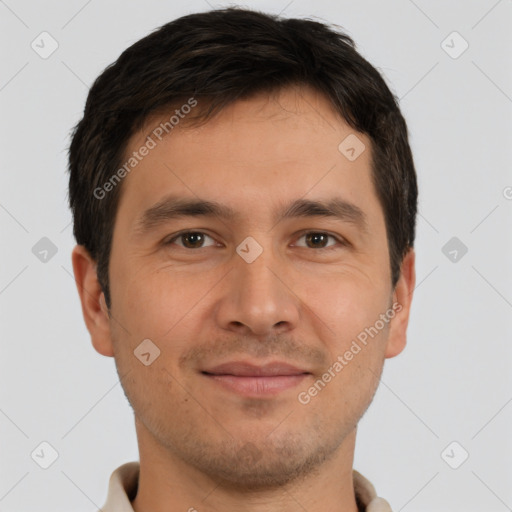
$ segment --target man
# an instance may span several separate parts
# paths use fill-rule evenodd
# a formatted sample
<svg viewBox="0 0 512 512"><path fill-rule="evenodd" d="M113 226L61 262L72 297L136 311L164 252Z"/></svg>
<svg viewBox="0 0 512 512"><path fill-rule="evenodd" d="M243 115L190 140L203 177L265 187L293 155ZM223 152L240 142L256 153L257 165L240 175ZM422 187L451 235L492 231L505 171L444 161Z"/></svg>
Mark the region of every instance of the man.
<svg viewBox="0 0 512 512"><path fill-rule="evenodd" d="M374 397L385 359L398 355L404 347L415 276L413 249L417 194L416 176L405 123L395 99L378 72L357 53L350 38L318 22L281 18L244 9L232 8L185 16L166 25L131 46L94 83L70 146L70 198L77 244L71 255L84 317L95 350L114 359L123 388L134 412L141 461L124 464L112 474L105 511L165 512L172 511L323 512L390 511L389 502L377 497L372 484L352 468L357 424Z"/></svg>

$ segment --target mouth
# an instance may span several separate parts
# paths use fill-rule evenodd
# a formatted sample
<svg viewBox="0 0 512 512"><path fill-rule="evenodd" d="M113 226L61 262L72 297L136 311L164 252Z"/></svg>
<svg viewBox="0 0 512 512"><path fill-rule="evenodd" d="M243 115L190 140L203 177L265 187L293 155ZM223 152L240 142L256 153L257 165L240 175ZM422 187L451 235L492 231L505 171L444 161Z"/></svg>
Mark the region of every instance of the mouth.
<svg viewBox="0 0 512 512"><path fill-rule="evenodd" d="M240 361L225 363L200 372L213 383L220 386L226 390L233 392L246 397L251 397L274 396L284 391L298 386L311 372L283 362L276 362L263 365L257 365L246 362Z"/></svg>

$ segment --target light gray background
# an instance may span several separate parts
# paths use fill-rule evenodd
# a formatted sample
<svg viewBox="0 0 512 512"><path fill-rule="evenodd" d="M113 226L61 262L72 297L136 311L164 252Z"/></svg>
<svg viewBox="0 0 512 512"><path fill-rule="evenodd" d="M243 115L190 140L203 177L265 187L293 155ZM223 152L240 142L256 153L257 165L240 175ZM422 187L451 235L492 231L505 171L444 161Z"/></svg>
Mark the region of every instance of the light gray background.
<svg viewBox="0 0 512 512"><path fill-rule="evenodd" d="M510 142L512 118L512 0L442 1L409 0L371 1L252 1L243 5L291 17L314 16L340 25L356 40L360 52L381 71L398 98L408 123L420 184L420 212L417 230L417 286L410 325L408 346L401 356L387 361L379 390L359 429L354 466L376 484L378 493L390 501L394 511L512 511L512 371L512 271L512 146ZM98 0L46 1L0 0L1 67L0 72L1 143L0 226L2 235L0 277L1 354L0 421L0 511L93 511L104 504L110 473L123 462L138 459L133 416L119 384L113 360L95 353L85 327L69 258L74 243L67 201L67 150L70 130L81 117L89 85L124 49L160 25L183 14L210 9L204 0L185 2ZM60 456L48 469L42 469L30 456L43 440L51 444ZM30 45L45 30L60 44L50 58L42 59ZM59 250L48 262L39 261L31 249L42 237L48 237ZM455 236L467 246L468 252L454 263L441 250ZM453 440L469 453L469 457L457 470L448 466L460 462L461 447L440 456ZM450 34L456 30L470 46L458 59L449 56L461 50L463 42Z"/></svg>

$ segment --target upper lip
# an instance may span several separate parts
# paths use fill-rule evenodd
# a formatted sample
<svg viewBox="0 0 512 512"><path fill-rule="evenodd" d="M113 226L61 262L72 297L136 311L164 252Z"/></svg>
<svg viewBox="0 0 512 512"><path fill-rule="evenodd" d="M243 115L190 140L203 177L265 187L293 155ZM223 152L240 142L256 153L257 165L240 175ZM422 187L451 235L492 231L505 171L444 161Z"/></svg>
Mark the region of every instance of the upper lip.
<svg viewBox="0 0 512 512"><path fill-rule="evenodd" d="M251 376L285 376L298 375L310 373L307 370L299 368L288 363L276 361L262 365L253 364L248 362L240 361L232 361L215 366L202 371L204 373L218 375Z"/></svg>

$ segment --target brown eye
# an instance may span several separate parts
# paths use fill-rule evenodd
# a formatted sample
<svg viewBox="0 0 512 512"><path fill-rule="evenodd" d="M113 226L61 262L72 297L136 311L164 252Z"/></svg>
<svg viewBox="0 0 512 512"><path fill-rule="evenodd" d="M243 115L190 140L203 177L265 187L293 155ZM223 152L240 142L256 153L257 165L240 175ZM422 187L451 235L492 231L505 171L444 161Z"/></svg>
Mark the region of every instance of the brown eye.
<svg viewBox="0 0 512 512"><path fill-rule="evenodd" d="M201 232L196 232L190 231L188 232L183 232L177 235L168 241L166 245L172 244L178 240L182 242L181 244L176 244L187 249L199 249L204 247L205 238L213 239L209 236Z"/></svg>
<svg viewBox="0 0 512 512"><path fill-rule="evenodd" d="M335 244L327 245L330 239L343 245L341 241L332 235L322 232L309 232L302 235L299 239L305 238L305 245L296 244L301 247L305 247L315 249L327 249L334 248Z"/></svg>
<svg viewBox="0 0 512 512"><path fill-rule="evenodd" d="M307 244L311 244L313 248L317 248L319 247L324 248L328 241L328 235L321 233L310 233L306 235L306 242Z"/></svg>

